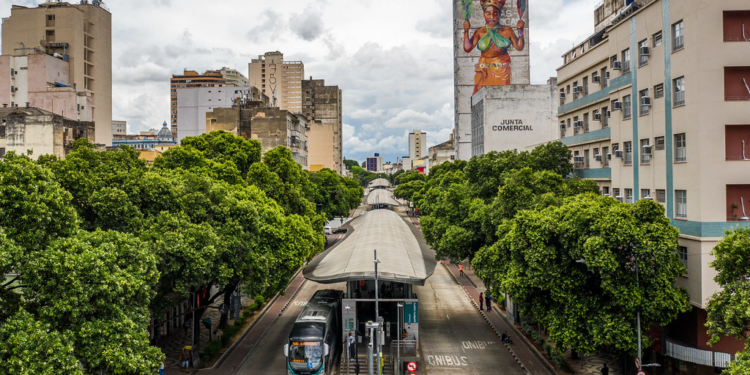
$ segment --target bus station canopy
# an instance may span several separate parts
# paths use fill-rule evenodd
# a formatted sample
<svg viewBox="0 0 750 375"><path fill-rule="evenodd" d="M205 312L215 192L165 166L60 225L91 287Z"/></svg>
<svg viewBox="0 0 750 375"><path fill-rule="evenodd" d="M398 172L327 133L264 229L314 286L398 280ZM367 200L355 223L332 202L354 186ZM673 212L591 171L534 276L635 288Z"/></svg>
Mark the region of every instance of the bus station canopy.
<svg viewBox="0 0 750 375"><path fill-rule="evenodd" d="M351 221L344 226L347 230L346 236L335 245L314 259L303 271L305 278L324 284L328 284L348 281L375 280L373 251L377 249L377 258L381 261L378 265L378 280L389 281L418 285L424 285L426 279L434 272L437 262L433 251L422 240L418 240L415 234L416 229L406 223L406 219L392 211L383 209L371 211Z"/></svg>
<svg viewBox="0 0 750 375"><path fill-rule="evenodd" d="M391 186L391 184L387 179L381 178L377 178L369 183L369 187L372 188L387 188Z"/></svg>
<svg viewBox="0 0 750 375"><path fill-rule="evenodd" d="M399 202L395 198L392 192L388 190L382 189L377 189L368 194L367 199L367 204L372 206L375 205L381 205L398 206Z"/></svg>

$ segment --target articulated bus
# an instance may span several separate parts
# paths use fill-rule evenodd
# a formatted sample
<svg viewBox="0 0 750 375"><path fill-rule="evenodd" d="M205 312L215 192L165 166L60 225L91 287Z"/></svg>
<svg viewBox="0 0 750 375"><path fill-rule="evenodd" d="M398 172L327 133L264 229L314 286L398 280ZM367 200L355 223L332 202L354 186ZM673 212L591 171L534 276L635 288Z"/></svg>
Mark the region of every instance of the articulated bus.
<svg viewBox="0 0 750 375"><path fill-rule="evenodd" d="M324 375L332 373L335 359L342 341L341 305L343 292L338 290L321 290L316 292L297 318L290 333L288 342L284 347L284 353L287 358L287 375Z"/></svg>

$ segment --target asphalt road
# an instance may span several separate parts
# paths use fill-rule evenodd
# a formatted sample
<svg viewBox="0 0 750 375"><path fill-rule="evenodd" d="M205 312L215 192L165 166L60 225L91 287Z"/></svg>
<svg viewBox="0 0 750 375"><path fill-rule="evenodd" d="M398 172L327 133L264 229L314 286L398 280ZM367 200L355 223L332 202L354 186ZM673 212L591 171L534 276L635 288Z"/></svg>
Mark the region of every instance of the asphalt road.
<svg viewBox="0 0 750 375"><path fill-rule="evenodd" d="M268 330L260 343L258 343L242 365L236 374L242 374L287 375L285 358L283 354L283 347L287 342L294 321L301 311L306 303L318 289L335 289L344 290L345 287L344 283L324 285L309 281L306 281L289 306L272 324Z"/></svg>
<svg viewBox="0 0 750 375"><path fill-rule="evenodd" d="M438 265L433 275L428 279L424 287L414 287L419 299L419 328L423 359L428 375L452 374L489 374L525 374L470 302L465 294L442 265Z"/></svg>

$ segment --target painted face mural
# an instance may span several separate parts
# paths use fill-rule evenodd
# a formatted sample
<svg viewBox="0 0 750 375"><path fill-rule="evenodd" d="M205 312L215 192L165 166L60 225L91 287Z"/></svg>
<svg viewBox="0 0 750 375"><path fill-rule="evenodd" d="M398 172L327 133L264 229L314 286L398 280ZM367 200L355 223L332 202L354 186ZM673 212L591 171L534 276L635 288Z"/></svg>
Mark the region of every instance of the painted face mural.
<svg viewBox="0 0 750 375"><path fill-rule="evenodd" d="M475 66L474 89L472 95L484 86L511 85L511 58L508 52L508 48L514 48L519 51L523 51L525 44L524 29L525 25L524 18L527 7L527 0L517 0L516 6L519 18L514 29L507 25L503 25L503 20L510 17L503 17L503 9L506 4L506 0L480 0L480 4L486 24L478 29L470 36L472 6L473 0L459 0L465 15L463 45L464 52L469 53L476 48L481 51L479 60ZM511 10L505 10L510 14Z"/></svg>

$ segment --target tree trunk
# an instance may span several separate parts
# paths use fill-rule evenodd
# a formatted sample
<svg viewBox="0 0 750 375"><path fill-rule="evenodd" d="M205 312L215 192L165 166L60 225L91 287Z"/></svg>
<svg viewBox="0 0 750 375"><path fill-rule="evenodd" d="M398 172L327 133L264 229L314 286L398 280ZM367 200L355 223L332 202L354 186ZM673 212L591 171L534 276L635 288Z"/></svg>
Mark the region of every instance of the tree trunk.
<svg viewBox="0 0 750 375"><path fill-rule="evenodd" d="M224 299L223 303L228 307L226 311L221 314L220 322L218 327L223 330L227 326L228 322L228 314L231 309L231 296L237 286L233 284L230 284L225 287L223 294L224 294Z"/></svg>

